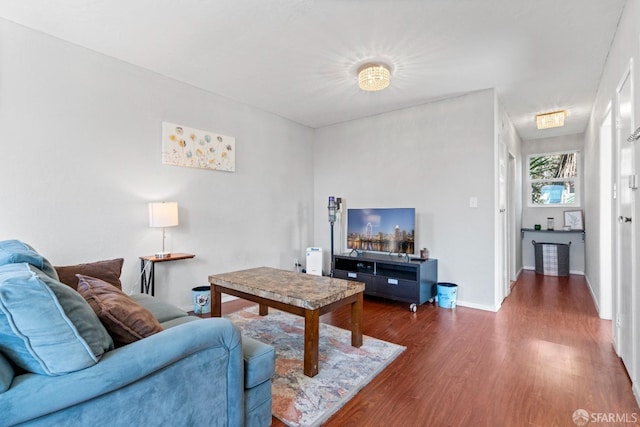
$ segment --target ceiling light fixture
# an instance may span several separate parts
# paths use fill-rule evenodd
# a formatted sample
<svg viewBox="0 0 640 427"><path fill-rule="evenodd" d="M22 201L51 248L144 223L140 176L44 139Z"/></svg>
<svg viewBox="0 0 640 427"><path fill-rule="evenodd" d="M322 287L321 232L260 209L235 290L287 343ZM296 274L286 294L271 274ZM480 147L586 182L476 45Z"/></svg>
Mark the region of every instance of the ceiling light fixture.
<svg viewBox="0 0 640 427"><path fill-rule="evenodd" d="M540 114L536 115L536 119L537 127L539 130L564 126L564 120L567 114L566 109L558 111Z"/></svg>
<svg viewBox="0 0 640 427"><path fill-rule="evenodd" d="M390 73L388 65L377 63L369 63L361 66L358 71L358 81L360 89L367 91L378 91L384 89L390 85Z"/></svg>

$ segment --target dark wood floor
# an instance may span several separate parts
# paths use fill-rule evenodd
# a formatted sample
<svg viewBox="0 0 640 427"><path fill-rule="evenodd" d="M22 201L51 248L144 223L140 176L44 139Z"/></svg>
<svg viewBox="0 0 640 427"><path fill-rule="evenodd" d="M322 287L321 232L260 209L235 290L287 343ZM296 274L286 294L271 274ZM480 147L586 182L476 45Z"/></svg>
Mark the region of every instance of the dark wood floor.
<svg viewBox="0 0 640 427"><path fill-rule="evenodd" d="M365 297L364 310L364 334L406 346L407 350L328 421L325 426L573 426L572 415L577 408L593 413L620 414L628 420L640 419L640 411L632 393L630 380L612 345L611 322L599 319L583 276L557 277L536 275L530 271L524 271L498 313L493 313L461 307L451 310L428 304L421 306L416 313L411 313L406 304ZM345 308L321 317L321 321L349 329L349 311ZM223 307L225 313L251 304L234 300ZM274 417L273 426L285 425ZM634 423L618 423L628 426Z"/></svg>

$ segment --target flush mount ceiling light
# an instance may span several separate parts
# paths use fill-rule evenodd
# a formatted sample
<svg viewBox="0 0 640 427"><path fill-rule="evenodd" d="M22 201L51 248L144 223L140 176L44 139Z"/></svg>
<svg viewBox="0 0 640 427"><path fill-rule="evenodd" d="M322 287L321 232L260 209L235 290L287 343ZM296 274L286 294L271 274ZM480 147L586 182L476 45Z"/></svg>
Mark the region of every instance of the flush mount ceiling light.
<svg viewBox="0 0 640 427"><path fill-rule="evenodd" d="M367 91L378 91L384 89L390 85L390 73L387 65L379 63L369 63L361 66L358 70L358 81L360 89Z"/></svg>
<svg viewBox="0 0 640 427"><path fill-rule="evenodd" d="M536 119L537 127L539 130L564 126L564 120L567 114L566 110L557 111L541 114L536 115Z"/></svg>

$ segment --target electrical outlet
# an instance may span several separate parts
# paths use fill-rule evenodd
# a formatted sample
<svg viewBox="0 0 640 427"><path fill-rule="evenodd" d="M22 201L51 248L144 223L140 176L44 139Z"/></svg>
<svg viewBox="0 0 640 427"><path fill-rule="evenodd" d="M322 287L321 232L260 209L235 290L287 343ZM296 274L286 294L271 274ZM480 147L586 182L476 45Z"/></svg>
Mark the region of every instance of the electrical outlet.
<svg viewBox="0 0 640 427"><path fill-rule="evenodd" d="M476 197L470 197L469 202L469 207L473 208L477 208L478 206L478 198Z"/></svg>

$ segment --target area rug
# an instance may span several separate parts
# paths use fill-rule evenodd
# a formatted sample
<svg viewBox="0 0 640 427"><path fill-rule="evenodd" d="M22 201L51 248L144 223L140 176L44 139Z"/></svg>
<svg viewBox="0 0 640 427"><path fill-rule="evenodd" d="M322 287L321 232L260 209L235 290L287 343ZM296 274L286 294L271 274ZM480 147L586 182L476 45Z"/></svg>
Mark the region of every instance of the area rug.
<svg viewBox="0 0 640 427"><path fill-rule="evenodd" d="M390 363L407 348L405 347L373 338L368 336L363 336L363 345L359 348L351 347L351 331L320 323L319 356L319 372L313 379L303 375L304 327L304 318L269 308L269 315L264 317L258 315L257 305L248 308L226 316L241 329L242 333L274 346L276 350L276 370L273 382L273 415L289 426L317 426L325 421L345 404Z"/></svg>

